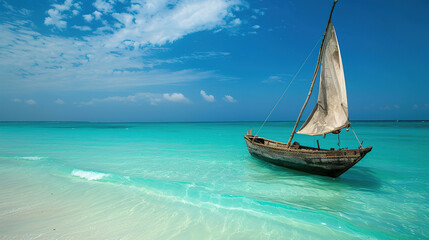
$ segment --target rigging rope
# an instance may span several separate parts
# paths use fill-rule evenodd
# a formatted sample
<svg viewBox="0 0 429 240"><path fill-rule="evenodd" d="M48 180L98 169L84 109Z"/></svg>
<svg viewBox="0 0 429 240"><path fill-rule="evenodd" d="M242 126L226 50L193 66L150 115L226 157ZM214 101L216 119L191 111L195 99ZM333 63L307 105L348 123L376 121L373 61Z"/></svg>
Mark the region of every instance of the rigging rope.
<svg viewBox="0 0 429 240"><path fill-rule="evenodd" d="M259 135L258 134L265 124L283 97L293 82L311 55L316 47L319 43L323 37L323 34L322 36L315 45L303 63L291 81L284 91L282 95L280 97L275 105L258 130L255 136Z"/></svg>
<svg viewBox="0 0 429 240"><path fill-rule="evenodd" d="M363 148L362 145L362 144L358 138L354 130L353 129L353 128L350 124L350 127L356 138L359 144L359 148Z"/></svg>

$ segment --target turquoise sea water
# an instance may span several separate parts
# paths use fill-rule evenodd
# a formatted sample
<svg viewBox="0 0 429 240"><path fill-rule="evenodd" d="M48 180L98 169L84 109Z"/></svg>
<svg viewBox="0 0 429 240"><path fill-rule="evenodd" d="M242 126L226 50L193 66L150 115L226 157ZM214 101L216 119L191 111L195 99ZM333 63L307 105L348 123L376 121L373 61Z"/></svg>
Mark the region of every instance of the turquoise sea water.
<svg viewBox="0 0 429 240"><path fill-rule="evenodd" d="M328 239L420 239L429 237L429 122L353 122L353 126L364 146L373 146L374 150L349 171L336 179L312 175L282 168L263 162L249 155L243 137L247 129L261 126L256 122L232 123L96 123L54 122L34 123L4 122L0 125L0 239ZM280 141L287 141L293 122L274 122L266 125L258 135ZM351 132L342 132L340 146L357 147L357 141ZM318 138L323 148L338 147L335 135ZM316 138L298 135L295 140L312 147Z"/></svg>

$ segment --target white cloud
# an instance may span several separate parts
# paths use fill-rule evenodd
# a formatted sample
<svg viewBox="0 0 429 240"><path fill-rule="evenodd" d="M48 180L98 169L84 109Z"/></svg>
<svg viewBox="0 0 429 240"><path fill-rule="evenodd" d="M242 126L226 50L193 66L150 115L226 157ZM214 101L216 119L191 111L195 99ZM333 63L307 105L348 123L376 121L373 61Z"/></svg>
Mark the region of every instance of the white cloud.
<svg viewBox="0 0 429 240"><path fill-rule="evenodd" d="M259 29L260 27L260 25L255 25L251 27L254 29Z"/></svg>
<svg viewBox="0 0 429 240"><path fill-rule="evenodd" d="M380 110L388 111L393 110L399 110L400 108L400 106L398 105L393 105L393 107L389 105L385 105L387 106L380 106Z"/></svg>
<svg viewBox="0 0 429 240"><path fill-rule="evenodd" d="M110 26L106 20L101 20L101 23L104 25L100 27L95 31L95 33L100 34L108 33L112 33L116 30Z"/></svg>
<svg viewBox="0 0 429 240"><path fill-rule="evenodd" d="M67 22L64 20L69 17L68 16L70 13L74 16L78 15L81 8L79 3L73 3L73 0L65 0L63 4L52 4L52 8L47 11L48 17L45 18L44 23L44 24L48 26L52 25L56 27L61 30L65 29L67 26Z"/></svg>
<svg viewBox="0 0 429 240"><path fill-rule="evenodd" d="M94 98L87 102L82 102L79 104L84 105L94 105L95 103L110 102L136 102L136 95L129 95L131 96L124 97L116 96L108 97L100 99L98 98Z"/></svg>
<svg viewBox="0 0 429 240"><path fill-rule="evenodd" d="M32 99L28 99L30 100L27 100L24 102L30 105L32 105L36 104L36 101Z"/></svg>
<svg viewBox="0 0 429 240"><path fill-rule="evenodd" d="M24 16L30 16L32 12L33 11L23 8L18 10L13 7L13 6L9 4L5 1L1 1L2 4L4 8L8 9L11 12L20 14Z"/></svg>
<svg viewBox="0 0 429 240"><path fill-rule="evenodd" d="M46 17L44 21L44 24L47 25L53 25L60 29L65 29L67 26L67 22L63 20L62 20L64 16L61 14L59 10L55 9L49 9L48 12L49 17Z"/></svg>
<svg viewBox="0 0 429 240"><path fill-rule="evenodd" d="M189 103L190 101L181 93L170 93L172 94L166 93L162 94L156 93L149 93L137 93L133 95L125 96L114 96L103 98L94 98L89 101L78 103L81 105L94 105L97 103L112 102L131 103L135 103L140 101L144 101L148 102L152 105L156 105L159 103L164 101L181 102Z"/></svg>
<svg viewBox="0 0 429 240"><path fill-rule="evenodd" d="M429 110L429 104L423 104L417 105L419 104L414 104L412 108L414 110L419 110L417 109L421 110L425 110L423 111Z"/></svg>
<svg viewBox="0 0 429 240"><path fill-rule="evenodd" d="M98 11L94 11L93 14L96 20L99 20L101 17L102 13Z"/></svg>
<svg viewBox="0 0 429 240"><path fill-rule="evenodd" d="M232 12L237 11L236 5L241 5L240 0L190 0L181 2L169 1L148 0L145 4L133 4L132 8L122 8L126 12L109 14L122 23L114 25L111 21L105 21L101 28L92 31L88 36L77 38L73 36L65 37L52 34L42 34L36 31L32 22L28 20L13 21L0 23L0 87L1 91L31 89L57 89L79 90L112 89L195 81L213 78L225 78L210 71L204 71L193 69L185 69L178 71L158 69L161 64L186 61L188 59L203 59L226 55L230 53L218 53L214 52L200 53L169 59L157 59L156 54L159 47L167 43L172 42L194 32L231 28L231 22L236 18ZM61 5L57 4L48 10L48 15L45 20L45 24L60 29L68 28L65 20L69 18L73 9L79 9L72 1L65 0ZM96 11L92 14L83 15L86 22L102 16L101 12ZM72 28L90 31L87 26L72 25ZM108 0L110 4L116 2Z"/></svg>
<svg viewBox="0 0 429 240"><path fill-rule="evenodd" d="M103 0L96 0L94 4L93 2L93 5L97 10L102 12L104 13L111 12L113 8L113 6L109 3Z"/></svg>
<svg viewBox="0 0 429 240"><path fill-rule="evenodd" d="M231 54L227 52L197 52L190 55L173 58L167 59L158 59L153 62L154 64L159 65L157 64L172 63L182 62L185 60L192 59L196 59L200 60L205 59L216 57L227 56Z"/></svg>
<svg viewBox="0 0 429 240"><path fill-rule="evenodd" d="M87 102L82 102L79 104L84 105L93 105L97 103L110 102L120 102L125 103L132 102L136 102L139 100L147 100L153 105L157 104L156 103L161 101L161 94L145 93L136 93L135 95L123 96L116 96L108 97L100 99L98 98L94 98Z"/></svg>
<svg viewBox="0 0 429 240"><path fill-rule="evenodd" d="M65 0L63 4L62 5L60 4L54 4L52 5L55 9L59 11L63 11L70 10L70 9L73 4L73 0Z"/></svg>
<svg viewBox="0 0 429 240"><path fill-rule="evenodd" d="M88 26L79 26L75 25L71 27L82 31L91 31L92 29Z"/></svg>
<svg viewBox="0 0 429 240"><path fill-rule="evenodd" d="M200 93L203 98L207 101L210 102L214 102L215 100L214 96L212 95L205 94L207 93L203 90L201 90Z"/></svg>
<svg viewBox="0 0 429 240"><path fill-rule="evenodd" d="M167 1L160 1L152 0L143 5L134 5L133 9L134 13L116 13L111 15L123 24L123 28L114 33L109 44L118 45L127 38L132 43L136 43L139 45L153 44L151 45L162 45L168 42L172 42L188 34L199 31L225 27L232 25L238 25L242 22L239 18L232 19L228 13L234 11L234 7L242 3L237 0L191 0L184 2L179 2L172 7Z"/></svg>
<svg viewBox="0 0 429 240"><path fill-rule="evenodd" d="M257 14L261 16L265 15L265 13L264 9L253 9L253 11Z"/></svg>
<svg viewBox="0 0 429 240"><path fill-rule="evenodd" d="M58 98L56 101L55 99L55 103L58 104L64 104L65 103L62 99Z"/></svg>
<svg viewBox="0 0 429 240"><path fill-rule="evenodd" d="M22 25L0 24L0 68L0 87L1 91L31 89L58 89L79 90L112 89L153 85L159 85L183 82L195 81L212 78L223 78L210 71L204 72L192 69L185 69L178 71L158 70L152 69L162 63L146 52L132 51L125 49L111 48L105 47L106 36L89 37L83 40L53 36L44 36ZM214 53L205 53L187 57L181 61L187 58L206 58L227 55L227 53L218 54ZM166 58L165 63L171 62Z"/></svg>
<svg viewBox="0 0 429 240"><path fill-rule="evenodd" d="M188 99L181 93L171 93L173 94L164 93L162 97L168 101L177 102L186 102L186 103L190 102L189 99Z"/></svg>
<svg viewBox="0 0 429 240"><path fill-rule="evenodd" d="M224 97L224 101L231 103L236 103L237 101L237 100L233 98L233 97L229 95L225 95Z"/></svg>
<svg viewBox="0 0 429 240"><path fill-rule="evenodd" d="M4 7L11 11L15 12L16 11L14 7L6 2L7 1L3 1L2 3L3 7Z"/></svg>
<svg viewBox="0 0 429 240"><path fill-rule="evenodd" d="M87 15L83 15L83 18L86 20L84 21L90 22L95 18L90 14L85 14Z"/></svg>
<svg viewBox="0 0 429 240"><path fill-rule="evenodd" d="M29 105L33 105L36 104L36 101L32 99L29 99L25 101L24 102ZM12 102L19 103L23 102L24 101L18 98L15 98L11 100Z"/></svg>
<svg viewBox="0 0 429 240"><path fill-rule="evenodd" d="M387 105L386 106L382 106L381 105L380 110L390 111L391 109L391 107Z"/></svg>
<svg viewBox="0 0 429 240"><path fill-rule="evenodd" d="M241 20L238 18L235 19L231 21L232 25L236 25L236 26L241 24Z"/></svg>
<svg viewBox="0 0 429 240"><path fill-rule="evenodd" d="M279 82L279 83L283 82L282 78L281 76L273 75L271 76L267 79L263 80L262 83L268 83Z"/></svg>

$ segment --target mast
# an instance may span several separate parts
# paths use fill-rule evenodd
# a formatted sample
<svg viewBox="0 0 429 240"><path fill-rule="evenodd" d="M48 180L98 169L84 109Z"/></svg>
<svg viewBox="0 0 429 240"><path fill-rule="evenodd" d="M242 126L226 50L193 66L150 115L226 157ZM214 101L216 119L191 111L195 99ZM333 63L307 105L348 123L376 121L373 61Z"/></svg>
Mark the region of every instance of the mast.
<svg viewBox="0 0 429 240"><path fill-rule="evenodd" d="M332 14L336 4L338 0L334 0L333 6L332 6L328 21L320 47L318 59L315 71L312 80L311 86L308 94L304 104L301 110L297 120L294 126L294 128L292 132L288 141L287 146L290 147L291 142L293 138L298 124L307 104L312 93L315 82L316 79L320 68L321 61L323 57L323 49L326 33L328 29L329 24L331 21Z"/></svg>

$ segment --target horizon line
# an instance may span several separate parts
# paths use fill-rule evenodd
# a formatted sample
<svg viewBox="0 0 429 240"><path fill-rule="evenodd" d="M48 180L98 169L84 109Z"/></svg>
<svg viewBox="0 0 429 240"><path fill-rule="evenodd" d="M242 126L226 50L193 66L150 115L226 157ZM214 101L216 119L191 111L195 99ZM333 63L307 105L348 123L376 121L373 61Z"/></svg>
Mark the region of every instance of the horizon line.
<svg viewBox="0 0 429 240"><path fill-rule="evenodd" d="M66 122L73 123L228 123L249 122L247 123L256 122L263 122L262 120L260 121L254 120L256 121L243 121L239 120L223 121L64 121L48 120L44 120L40 121L34 120L14 121L16 120L8 121L4 121L0 120L0 123L27 123L25 122L34 123L68 123ZM425 122L429 121L429 120L421 119L415 119L413 120L352 120L349 122ZM267 123L270 122L296 122L296 120L285 120L281 121L267 121ZM305 121L301 121L299 122L303 122Z"/></svg>

